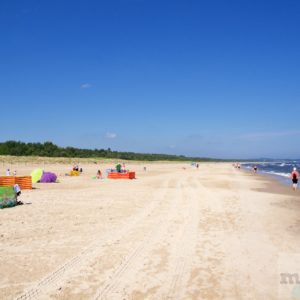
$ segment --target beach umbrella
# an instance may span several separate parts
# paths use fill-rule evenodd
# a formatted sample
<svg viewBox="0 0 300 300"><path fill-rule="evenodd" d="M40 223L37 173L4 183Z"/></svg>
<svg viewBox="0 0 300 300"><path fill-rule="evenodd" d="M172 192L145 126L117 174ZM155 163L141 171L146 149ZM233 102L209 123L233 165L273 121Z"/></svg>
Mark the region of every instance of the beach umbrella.
<svg viewBox="0 0 300 300"><path fill-rule="evenodd" d="M43 170L41 169L36 169L32 171L31 174L32 179L32 183L36 183L41 179L43 172Z"/></svg>
<svg viewBox="0 0 300 300"><path fill-rule="evenodd" d="M57 177L56 174L49 172L43 172L43 174L40 180L41 183L51 183L56 182Z"/></svg>

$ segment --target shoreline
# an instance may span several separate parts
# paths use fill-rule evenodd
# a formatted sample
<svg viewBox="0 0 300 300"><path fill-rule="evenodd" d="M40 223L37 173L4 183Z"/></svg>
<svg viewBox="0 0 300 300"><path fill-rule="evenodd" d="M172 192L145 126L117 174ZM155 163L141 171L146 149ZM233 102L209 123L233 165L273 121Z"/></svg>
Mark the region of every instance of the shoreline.
<svg viewBox="0 0 300 300"><path fill-rule="evenodd" d="M287 178L286 179L289 179L290 183L288 183L288 180L284 181L281 177L281 176L265 173L259 172L255 174L253 174L252 170L247 170L249 169L242 168L241 170L246 174L261 181L265 181L264 182L266 186L265 188L260 188L259 190L276 194L299 196L300 194L300 186L298 182L298 187L296 191L293 190L292 187L291 179Z"/></svg>

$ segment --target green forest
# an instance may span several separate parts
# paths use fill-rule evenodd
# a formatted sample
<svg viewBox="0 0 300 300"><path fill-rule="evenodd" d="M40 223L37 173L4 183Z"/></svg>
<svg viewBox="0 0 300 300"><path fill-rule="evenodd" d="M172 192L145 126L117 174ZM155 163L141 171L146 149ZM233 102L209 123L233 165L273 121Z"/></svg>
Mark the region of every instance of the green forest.
<svg viewBox="0 0 300 300"><path fill-rule="evenodd" d="M155 154L142 153L126 152L112 151L110 148L106 149L83 149L71 147L60 147L56 145L51 142L37 143L28 143L17 141L7 141L0 144L0 155L21 156L29 156L52 157L63 157L94 158L112 158L128 160L147 161L217 161L219 161L215 159L195 157L188 157L181 155Z"/></svg>

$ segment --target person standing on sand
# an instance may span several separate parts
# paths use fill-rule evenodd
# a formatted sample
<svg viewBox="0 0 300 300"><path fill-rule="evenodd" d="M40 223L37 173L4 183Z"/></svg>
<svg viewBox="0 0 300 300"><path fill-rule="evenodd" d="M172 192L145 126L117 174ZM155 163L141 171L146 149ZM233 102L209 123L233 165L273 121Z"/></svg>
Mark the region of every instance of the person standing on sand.
<svg viewBox="0 0 300 300"><path fill-rule="evenodd" d="M253 173L257 173L257 167L256 164L253 168Z"/></svg>
<svg viewBox="0 0 300 300"><path fill-rule="evenodd" d="M293 190L296 190L297 189L297 185L299 176L299 172L298 174L297 170L295 166L293 169L293 172L291 174L293 186Z"/></svg>
<svg viewBox="0 0 300 300"><path fill-rule="evenodd" d="M122 167L120 163L119 162L116 166L116 170L118 173L122 173L121 172Z"/></svg>
<svg viewBox="0 0 300 300"><path fill-rule="evenodd" d="M97 179L102 179L102 174L100 170L98 170L96 175Z"/></svg>

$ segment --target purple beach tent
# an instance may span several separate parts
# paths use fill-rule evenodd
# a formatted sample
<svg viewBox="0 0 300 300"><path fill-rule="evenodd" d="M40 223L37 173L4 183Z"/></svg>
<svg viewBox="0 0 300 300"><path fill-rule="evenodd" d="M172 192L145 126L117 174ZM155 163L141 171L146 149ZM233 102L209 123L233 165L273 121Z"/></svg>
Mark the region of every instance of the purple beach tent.
<svg viewBox="0 0 300 300"><path fill-rule="evenodd" d="M43 172L43 174L40 180L41 183L51 183L56 182L57 177L56 174L49 172Z"/></svg>

